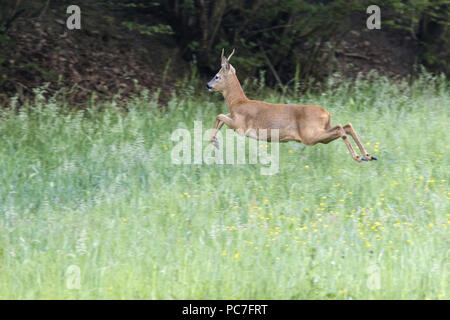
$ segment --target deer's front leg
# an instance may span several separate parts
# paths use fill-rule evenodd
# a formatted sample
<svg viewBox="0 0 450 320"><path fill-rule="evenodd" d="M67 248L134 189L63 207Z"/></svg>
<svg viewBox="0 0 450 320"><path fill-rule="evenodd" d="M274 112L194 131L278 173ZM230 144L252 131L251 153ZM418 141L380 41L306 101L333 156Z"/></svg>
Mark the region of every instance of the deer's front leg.
<svg viewBox="0 0 450 320"><path fill-rule="evenodd" d="M233 128L233 124L234 122L232 118L231 119L231 114L220 114L216 117L216 121L214 127L214 131L211 137L210 142L218 149L219 147L218 142L216 136L217 133L222 127L225 124L231 128Z"/></svg>

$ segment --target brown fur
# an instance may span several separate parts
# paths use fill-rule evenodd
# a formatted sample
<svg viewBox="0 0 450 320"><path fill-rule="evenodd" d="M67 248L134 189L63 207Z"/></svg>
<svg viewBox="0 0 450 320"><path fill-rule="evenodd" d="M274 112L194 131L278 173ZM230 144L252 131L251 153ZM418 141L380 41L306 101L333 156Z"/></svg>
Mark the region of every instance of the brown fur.
<svg viewBox="0 0 450 320"><path fill-rule="evenodd" d="M367 153L350 123L344 126L338 125L331 128L331 114L322 107L311 105L274 104L261 101L248 99L244 92L236 75L234 67L228 62L234 51L227 59L222 55L222 67L216 76L206 86L211 89L222 93L229 109L229 115L220 114L216 117L215 130L210 140L218 147L215 135L221 128L225 124L238 133L254 139L261 139L258 135L258 129L268 129L267 137L270 137L270 129L279 129L279 142L296 141L310 146L320 143L328 143L340 137L342 138L353 158L359 162L366 160L377 160ZM363 155L363 158L357 155L347 138L346 133L354 139Z"/></svg>

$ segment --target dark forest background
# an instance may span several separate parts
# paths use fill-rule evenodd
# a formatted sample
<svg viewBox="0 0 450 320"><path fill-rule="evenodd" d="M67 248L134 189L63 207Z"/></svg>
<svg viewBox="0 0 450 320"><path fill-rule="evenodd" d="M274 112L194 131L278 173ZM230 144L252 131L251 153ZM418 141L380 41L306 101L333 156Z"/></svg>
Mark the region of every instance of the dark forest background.
<svg viewBox="0 0 450 320"><path fill-rule="evenodd" d="M373 70L392 78L411 77L423 66L430 72L449 74L450 0L404 0L380 1L350 0L346 1L258 0L251 1L229 0L106 1L44 0L33 1L19 0L0 0L0 104L16 94L21 100L32 94L34 88L45 85L50 92L65 88L75 100L96 99L118 95L127 97L140 88L161 89L162 99L182 84L195 79L208 79L219 67L221 48L229 52L236 47L232 62L236 68L240 79L257 78L277 90L296 82L301 89L312 83L320 83L336 71L348 79ZM381 30L367 30L366 23L368 16L366 9L371 3L381 7ZM66 26L67 6L77 4L81 9L81 30L69 30Z"/></svg>

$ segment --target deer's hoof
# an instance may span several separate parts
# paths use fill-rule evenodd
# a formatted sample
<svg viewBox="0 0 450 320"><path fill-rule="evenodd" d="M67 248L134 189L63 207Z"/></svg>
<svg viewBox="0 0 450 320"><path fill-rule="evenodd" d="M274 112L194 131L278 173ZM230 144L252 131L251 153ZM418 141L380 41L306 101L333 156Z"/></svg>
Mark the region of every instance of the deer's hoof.
<svg viewBox="0 0 450 320"><path fill-rule="evenodd" d="M363 157L362 156L361 160L366 162L369 160L367 158Z"/></svg>
<svg viewBox="0 0 450 320"><path fill-rule="evenodd" d="M379 160L375 157L373 156L372 155L370 160Z"/></svg>
<svg viewBox="0 0 450 320"><path fill-rule="evenodd" d="M216 137L214 137L211 141L211 142L215 148L219 149L219 145L218 141Z"/></svg>

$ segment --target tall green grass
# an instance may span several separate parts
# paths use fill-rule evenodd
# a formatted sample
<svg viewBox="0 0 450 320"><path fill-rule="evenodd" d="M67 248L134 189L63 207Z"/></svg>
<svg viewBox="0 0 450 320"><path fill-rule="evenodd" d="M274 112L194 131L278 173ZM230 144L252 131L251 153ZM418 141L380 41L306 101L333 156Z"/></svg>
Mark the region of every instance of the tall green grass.
<svg viewBox="0 0 450 320"><path fill-rule="evenodd" d="M411 85L404 83L392 84L383 77L360 78L353 84L331 80L323 93L308 92L295 99L296 94L281 96L259 92L259 98L274 102L316 104L325 107L333 116L332 124L352 123L369 151L380 159L369 163L355 163L342 141L308 147L292 142L280 145L280 172L272 176L260 175L261 165L174 165L171 161L171 133L178 128L193 129L193 120L203 120L203 127L213 126L216 115L227 111L221 96L199 93L191 88L172 98L166 107L160 107L147 91L129 102L126 113L115 107L115 101L99 106L93 105L83 111L71 111L62 98L45 99L39 90L34 102L17 109L14 102L0 113L0 298L21 299L329 299L448 299L449 233L449 133L450 92L447 80L425 75ZM69 289L73 275L70 266L80 269L80 289Z"/></svg>

